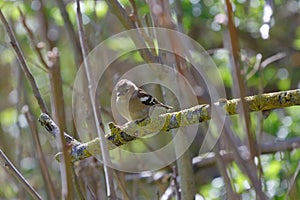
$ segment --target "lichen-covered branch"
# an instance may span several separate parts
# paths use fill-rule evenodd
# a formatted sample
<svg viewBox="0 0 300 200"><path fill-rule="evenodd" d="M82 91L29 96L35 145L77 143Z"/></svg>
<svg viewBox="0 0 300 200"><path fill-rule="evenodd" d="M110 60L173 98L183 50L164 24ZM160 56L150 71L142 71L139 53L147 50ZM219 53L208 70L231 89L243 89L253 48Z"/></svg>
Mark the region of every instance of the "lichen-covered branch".
<svg viewBox="0 0 300 200"><path fill-rule="evenodd" d="M110 150L134 140L139 137L141 137L160 131L165 131L203 122L211 119L211 107L208 103L207 104L199 105L183 110L176 112L168 113L149 119L140 122L132 121L120 126L113 123L109 124L110 132L106 134L107 143ZM279 108L300 105L300 89L292 90L245 97L246 105L250 112L257 111L264 111ZM86 143L81 143L66 134L65 135L67 142L72 146L70 150L72 161L80 160L93 155L100 154L99 143L99 138L95 138L95 139ZM233 115L238 113L238 110L241 105L241 99L233 99L231 100L224 100L214 103L214 105L222 107L227 115ZM59 130L57 126L49 116L43 113L39 119L41 123L52 135L56 136Z"/></svg>

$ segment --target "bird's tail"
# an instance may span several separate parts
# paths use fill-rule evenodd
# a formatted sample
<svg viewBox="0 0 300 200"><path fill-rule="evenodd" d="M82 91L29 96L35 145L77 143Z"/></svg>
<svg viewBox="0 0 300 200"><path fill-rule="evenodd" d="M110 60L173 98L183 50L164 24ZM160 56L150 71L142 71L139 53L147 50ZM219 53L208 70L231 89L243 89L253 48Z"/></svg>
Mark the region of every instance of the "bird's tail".
<svg viewBox="0 0 300 200"><path fill-rule="evenodd" d="M173 109L173 107L168 105L162 104L161 102L161 106L169 110L172 109Z"/></svg>

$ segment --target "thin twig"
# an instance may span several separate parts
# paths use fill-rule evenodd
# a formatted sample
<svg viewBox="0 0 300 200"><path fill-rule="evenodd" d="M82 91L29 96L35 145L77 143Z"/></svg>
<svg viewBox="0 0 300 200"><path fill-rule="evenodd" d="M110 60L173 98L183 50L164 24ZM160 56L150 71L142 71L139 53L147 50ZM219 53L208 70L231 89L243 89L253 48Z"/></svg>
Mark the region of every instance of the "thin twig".
<svg viewBox="0 0 300 200"><path fill-rule="evenodd" d="M42 54L41 49L41 47L40 49L35 41L33 32L31 30L27 24L25 15L23 13L19 7L18 10L19 8L19 12L21 16L21 20L24 27L28 34L29 38L40 61L46 70L48 67L47 63Z"/></svg>
<svg viewBox="0 0 300 200"><path fill-rule="evenodd" d="M282 151L291 151L295 149L300 148L300 137L296 137L285 141L277 141L262 143L259 148L261 149L261 155L264 154L270 154ZM198 156L193 158L193 165L197 167L197 168L201 168L210 166L215 165L216 161L216 158L215 153L209 153L207 154ZM235 159L232 152L230 152L222 150L222 159L223 159L229 162L230 161L234 161ZM240 149L244 149L244 145L237 148L241 150L239 151L243 151ZM243 158L246 159L248 158Z"/></svg>
<svg viewBox="0 0 300 200"><path fill-rule="evenodd" d="M21 106L23 105L23 100L21 96L22 91L24 91L24 87L21 86L23 86L22 83L24 83L23 73L19 66L15 66L16 70L15 78L17 82L15 90L17 93L16 97L17 97L16 103L17 101L16 108L17 112L18 110L18 115L20 115ZM21 126L20 122L18 119L16 123L19 133L20 131L20 134L15 143L16 153L16 157L17 163L15 163L19 166L21 165L21 161L23 157L22 157L24 149L23 147L24 147L23 139L25 135L25 129L22 129ZM19 191L19 196L20 198L25 195L25 191L21 184L19 182L18 187L20 188ZM23 99L26 101L26 98Z"/></svg>
<svg viewBox="0 0 300 200"><path fill-rule="evenodd" d="M75 172L74 167L72 167L72 173L74 177L74 187L79 199L81 200L85 200L86 199L84 195L81 186L80 188L81 184L80 186L80 181L78 176Z"/></svg>
<svg viewBox="0 0 300 200"><path fill-rule="evenodd" d="M64 1L62 0L56 0L56 2L58 6L63 19L64 19L65 27L67 32L69 36L68 38L69 38L73 47L73 53L76 63L78 69L83 60L82 57L80 45L79 41L72 24L68 14L66 10Z"/></svg>
<svg viewBox="0 0 300 200"><path fill-rule="evenodd" d="M263 133L264 119L264 113L269 112L270 112L270 110L268 111L261 111L257 114L258 119L257 124L257 136L258 134L257 143L258 146L257 151L257 155L260 155L261 153L261 148L260 148L263 137ZM257 57L259 61L260 64L259 65L258 71L260 79L259 84L259 95L262 95L264 91L264 71L262 66L261 65L261 59L262 55L258 54ZM263 177L264 177L263 167L262 166L261 157L259 156L257 157L258 161L258 165L257 163L258 171L258 175L260 179ZM267 185L265 181L262 183L266 186L264 187L267 188Z"/></svg>
<svg viewBox="0 0 300 200"><path fill-rule="evenodd" d="M43 178L46 185L47 191L48 194L50 199L54 200L57 199L56 194L51 177L50 175L48 166L45 160L45 157L43 153L38 134L37 127L29 110L28 106L24 106L22 109L23 113L24 113L30 128L33 139L34 146L37 154L40 165Z"/></svg>
<svg viewBox="0 0 300 200"><path fill-rule="evenodd" d="M66 144L64 136L65 119L64 104L61 75L60 72L59 57L59 53L58 48L54 47L52 51L48 52L48 57L50 62L49 67L50 88L51 90L51 101L52 113L53 117L57 120L59 127L59 133L57 138L58 140L57 145L59 150L62 150L63 154L60 166L61 174L62 190L62 194L63 198L68 199L73 199L72 194L73 196L72 188L73 190L72 183L72 167L70 163L70 156L68 150L68 146L64 144Z"/></svg>
<svg viewBox="0 0 300 200"><path fill-rule="evenodd" d="M177 17L177 22L178 30L183 33L185 32L183 26L183 21L184 15L183 8L181 4L183 2L179 1L174 1L174 5Z"/></svg>
<svg viewBox="0 0 300 200"><path fill-rule="evenodd" d="M0 18L8 34L11 41L10 42L15 51L16 54L19 61L20 65L26 76L31 85L31 87L33 91L33 93L39 105L42 112L44 113L48 113L48 111L44 102L41 96L40 92L33 76L29 68L28 67L26 62L22 51L11 28L1 10L0 8Z"/></svg>
<svg viewBox="0 0 300 200"><path fill-rule="evenodd" d="M262 192L261 182L256 173L258 171L257 170L250 153L250 157L244 158L238 148L234 141L234 137L233 139L234 134L232 128L228 125L230 124L225 124L225 127L226 139L233 153L234 158L237 164L241 170L243 172L248 176L251 183L256 193L257 197L257 199L263 200L267 200L267 199L266 195ZM249 155L248 149L248 147L246 153L247 154Z"/></svg>
<svg viewBox="0 0 300 200"><path fill-rule="evenodd" d="M132 8L132 13L128 16L132 16L132 20L136 22L138 26L138 27L142 27L141 21L140 20L138 16L138 10L136 5L135 0L129 0Z"/></svg>
<svg viewBox="0 0 300 200"><path fill-rule="evenodd" d="M231 128L228 124L225 124L226 131L225 132L227 135L226 139L233 150L237 163L242 171L247 174L257 194L257 198L262 200L267 198L265 194L263 193L260 180L255 172L257 171L256 166L254 162L254 158L257 153L255 147L255 134L250 130L251 124L249 110L247 106L244 98L246 93L246 89L243 75L240 68L242 64L239 55L239 50L238 37L236 28L234 24L234 16L232 6L230 0L225 1L227 11L228 23L228 28L230 40L232 67L234 74L233 79L235 87L232 88L233 94L241 98L240 116L243 122L243 127L247 136L248 140L248 147L250 151L250 158L247 163L244 162L241 156L238 151L235 142L234 144L233 132Z"/></svg>
<svg viewBox="0 0 300 200"><path fill-rule="evenodd" d="M176 166L173 166L172 171L171 182L171 186L173 190L173 194L174 194L176 200L181 200L181 193L180 195L181 191L180 193L181 190L177 180L178 174L177 176L177 171ZM184 178L186 177L182 177L180 178Z"/></svg>
<svg viewBox="0 0 300 200"><path fill-rule="evenodd" d="M91 104L93 112L94 121L96 126L97 135L99 136L100 140L100 148L102 152L102 157L104 165L104 169L106 181L107 196L112 199L116 199L116 196L114 188L113 180L113 176L112 169L108 167L109 162L110 164L110 159L104 134L103 130L104 130L102 122L101 115L98 115L94 97L93 88L89 86L88 90L89 96L89 100ZM83 27L81 10L80 9L80 4L79 0L76 0L77 8L77 21L79 36L80 43L81 45L81 49L83 57L85 73L88 84L89 85L93 84L91 70L88 60L88 56L86 44L85 39L85 35Z"/></svg>
<svg viewBox="0 0 300 200"><path fill-rule="evenodd" d="M264 68L270 64L283 58L286 57L286 53L282 52L280 52L274 55L269 57L263 61L261 63L261 67Z"/></svg>
<svg viewBox="0 0 300 200"><path fill-rule="evenodd" d="M132 9L131 13L128 15L129 19L130 19L135 23L136 21L136 24L132 25L132 28L141 28L143 27L140 19L138 15L138 9L136 5L135 0L130 0L130 2ZM143 38L148 44L148 45L152 47L155 46L154 43L154 38L149 37L144 29L140 29L140 33ZM149 48L148 55L150 52L153 56L154 55L156 54L155 49L151 48L150 50ZM151 25L149 24L146 25L149 27L151 27ZM148 56L147 56L147 57L151 58Z"/></svg>
<svg viewBox="0 0 300 200"><path fill-rule="evenodd" d="M262 55L259 53L256 55L256 59L251 71L248 73L247 74L245 79L248 80L254 75L256 74L256 72L260 70L261 66Z"/></svg>
<svg viewBox="0 0 300 200"><path fill-rule="evenodd" d="M18 182L22 184L22 185L26 190L33 198L34 199L39 200L43 199L42 198L29 183L17 169L12 163L6 156L2 150L0 148L0 159L2 164L4 168L8 170L8 172L14 176L18 181Z"/></svg>
<svg viewBox="0 0 300 200"><path fill-rule="evenodd" d="M109 6L112 10L123 25L127 30L134 28L137 28L134 22L129 16L124 7L119 1L115 0L108 0L107 2Z"/></svg>
<svg viewBox="0 0 300 200"><path fill-rule="evenodd" d="M36 18L38 21L38 27L39 25L41 35L43 40L47 43L48 49L51 49L55 47L55 41L49 39L48 35L49 31L49 26L50 28L49 21L47 18L47 14L46 1L42 0L38 0L40 4L40 8L37 10L37 14L39 16Z"/></svg>
<svg viewBox="0 0 300 200"><path fill-rule="evenodd" d="M181 156L181 152L184 145L187 144L187 139L184 135L180 143L174 147L175 154L180 156L176 161L177 166L178 170L178 176L182 178L179 179L180 190L180 194L176 194L176 199L193 199L196 193L196 189L193 171L192 164L192 160L191 155L188 148ZM189 69L188 71L187 66L186 62L177 55L177 53L189 57L188 53L183 53L182 51L187 48L187 44L183 44L183 43L180 39L176 38L172 32L168 32L168 36L169 40L168 42L171 46L172 52L176 52L173 54L164 56L162 51L159 51L159 55L163 63L174 63L173 69L181 74L192 82L193 82L194 78L190 76ZM170 5L169 1L151 0L153 1L147 1L153 21L154 25L157 27L161 27L174 30L175 31L178 29L177 26L173 20L171 14ZM165 102L169 105L173 105L172 98L167 92L164 98ZM179 87L180 96L184 95L180 89L182 86L176 81L177 77L175 75L173 78L173 83L178 89ZM181 128L182 134L186 135L185 134L187 130ZM158 37L158 49L160 49L160 42ZM172 131L173 137L177 134ZM158 9L161 12L157 12Z"/></svg>
<svg viewBox="0 0 300 200"><path fill-rule="evenodd" d="M287 200L290 193L294 185L296 179L299 173L300 169L300 161L299 161L296 169L293 175L289 184L289 185L285 198L285 200Z"/></svg>
<svg viewBox="0 0 300 200"><path fill-rule="evenodd" d="M64 130L63 126L65 126L65 110L63 88L60 66L60 60L59 51L57 47L54 47L52 50L47 53L47 56L49 60L48 68L48 72L50 85L51 106L52 116L55 120L59 121L61 120L61 129Z"/></svg>
<svg viewBox="0 0 300 200"><path fill-rule="evenodd" d="M122 24L127 30L134 29L138 28L134 22L126 11L123 5L117 0L108 0L107 2L109 6L118 18ZM156 56L152 54L150 50L146 48L138 49L141 56L146 62L151 63L159 63L160 61L159 57ZM132 37L133 42L137 45L135 46L144 46L146 47L144 39L143 40L142 35L139 35L135 37Z"/></svg>
<svg viewBox="0 0 300 200"><path fill-rule="evenodd" d="M235 191L232 183L228 173L227 171L228 161L227 161L220 155L221 143L222 139L217 142L217 144L214 149L216 160L217 165L222 176L224 180L226 192L227 198L230 199L235 200L233 199L238 199L238 195ZM224 141L224 135L225 134L221 135L221 137Z"/></svg>
<svg viewBox="0 0 300 200"><path fill-rule="evenodd" d="M67 134L63 132L64 131L58 127L53 121L54 120L49 120L49 116L46 114L42 113L40 117L39 116L39 121L41 125L45 127L48 132L52 134L56 139L57 137L59 141L58 145L59 144L63 145L63 152L65 154L60 154L60 155L59 159L63 161L64 165L61 166L61 170L64 171L62 174L66 175L66 173L68 177L62 177L62 181L65 181L61 184L65 184L64 186L62 186L64 190L62 191L64 196L63 198L70 198L70 196L66 195L69 190L68 185L66 187L66 184L71 184L72 182L70 179L70 175L69 175L71 167L69 166L71 165L70 160L67 160L69 156L68 155L67 156L65 151L67 150L66 147L75 146L81 145L80 144L80 143L72 137ZM63 144L64 140L66 142L64 146ZM68 188L66 192L65 188ZM66 180L70 180L70 181L66 181ZM63 134L63 136L60 135Z"/></svg>
<svg viewBox="0 0 300 200"><path fill-rule="evenodd" d="M161 196L160 200L167 200L172 199L173 189L172 191L172 187L170 184L170 186L166 188L164 192Z"/></svg>
<svg viewBox="0 0 300 200"><path fill-rule="evenodd" d="M117 184L120 189L119 190L123 200L130 200L131 198L129 196L128 192L126 190L126 186L127 186L125 181L124 178L124 172L117 172L115 169L114 173L114 177L115 179L113 180L116 180Z"/></svg>
<svg viewBox="0 0 300 200"><path fill-rule="evenodd" d="M241 113L240 115L244 122L245 131L247 135L251 157L252 159L254 158L256 153L254 148L255 144L255 139L254 135L251 131L250 127L251 123L249 115L244 98L246 93L245 91L246 89L244 81L243 75L241 72L241 64L239 56L239 50L238 37L235 25L234 24L234 19L232 7L231 3L229 0L225 0L226 4L228 21L228 28L229 32L231 49L232 57L232 68L234 72L233 81L235 86L237 86L232 89L234 95L241 98L242 100Z"/></svg>

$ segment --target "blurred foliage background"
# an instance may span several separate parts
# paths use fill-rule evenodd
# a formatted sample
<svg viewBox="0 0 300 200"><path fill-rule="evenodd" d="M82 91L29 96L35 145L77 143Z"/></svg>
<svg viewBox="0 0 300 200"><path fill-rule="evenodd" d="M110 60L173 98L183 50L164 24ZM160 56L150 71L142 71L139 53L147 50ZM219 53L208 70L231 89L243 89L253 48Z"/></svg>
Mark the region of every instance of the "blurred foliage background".
<svg viewBox="0 0 300 200"><path fill-rule="evenodd" d="M246 95L253 95L262 92L272 92L299 88L300 67L300 1L296 0L247 0L232 0L234 19L238 35L235 40L239 42L242 71L246 81ZM57 47L59 51L59 60L66 116L65 131L77 137L72 116L72 87L76 73L82 62L82 58L74 40L78 40L76 17L76 3L70 0L63 1L74 35L70 34L70 28L61 13L58 1L30 0L21 1L0 1L0 7L12 27L41 93L49 108L51 107L51 98L49 84L49 74L37 54L22 20L24 18L44 58L48 63L52 49ZM28 105L36 121L41 111L33 96L31 88L20 68L4 26L0 23L0 123L0 148L15 165L29 182L45 199L50 198L41 175L41 170L28 123L22 111L23 105ZM214 0L170 0L169 4L172 18L180 31L197 41L208 52L220 71L225 85L228 99L235 97L231 94L232 80L227 24L228 20L224 1ZM300 151L296 149L274 152L260 156L262 188L269 199L297 199L300 195L300 179L298 178ZM85 31L89 49L93 49L101 42L113 35L126 30L106 1L85 1L81 1ZM116 172L120 182L124 184L128 195L134 199L156 199L163 196L173 180L171 166L161 170L139 174L130 174L123 172ZM268 142L281 141L300 138L300 107L290 107L290 108L274 110L263 122L263 141ZM195 166L194 171L197 195L195 199L227 199L226 182L216 165L200 167ZM85 199L104 198L105 194L102 165L91 158L74 165ZM61 186L59 165L55 160L56 144L51 135L38 125L39 137L55 190L59 195ZM102 86L101 104L106 121L111 121L110 96L117 79L130 63L124 57L114 64L117 71L108 72ZM240 199L255 199L255 193L249 182L248 177L241 171L236 163L232 162L226 166L234 191ZM27 199L31 198L5 168L0 167L0 199ZM150 15L149 4L141 0L136 0L135 4L137 8L137 15L143 26L147 26ZM243 138L238 116L232 116L232 125L237 137ZM255 131L259 123L258 113L251 113L252 127ZM119 0L128 14L132 12L130 0ZM112 49L116 51L120 48L126 48L126 42L116 41ZM192 148L200 144L196 141L191 148L193 157L198 155ZM135 143L131 148L138 148L139 143ZM135 56L136 62L140 61L141 57ZM77 192L74 198L81 199ZM117 66L124 66L121 71ZM295 182L291 181L294 175ZM20 14L21 10L25 18Z"/></svg>

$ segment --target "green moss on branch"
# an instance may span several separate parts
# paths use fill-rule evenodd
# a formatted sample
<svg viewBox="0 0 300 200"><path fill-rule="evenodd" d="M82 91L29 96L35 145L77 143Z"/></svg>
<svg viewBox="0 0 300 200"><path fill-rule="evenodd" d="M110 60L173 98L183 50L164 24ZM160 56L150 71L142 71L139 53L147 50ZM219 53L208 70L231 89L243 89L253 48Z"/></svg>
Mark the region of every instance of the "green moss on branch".
<svg viewBox="0 0 300 200"><path fill-rule="evenodd" d="M132 121L120 126L113 123L109 123L109 133L106 134L107 143L110 150L127 143L140 137L143 137L156 132L162 131L166 132L173 129L203 122L211 119L211 107L208 103L207 104L199 105L183 110L176 112L168 113L155 117L141 121ZM300 105L300 89L292 90L287 91L270 93L245 97L246 103L249 111L264 111L279 108ZM100 154L99 137L86 143L81 143L65 133L65 136L69 142L72 161L80 160L90 156ZM240 106L241 106L241 99L237 99L227 100L225 99L213 104L216 106L222 107L227 115L237 114ZM47 114L42 113L39 120L49 133L55 136L59 130L57 126ZM59 153L56 157L59 158Z"/></svg>

